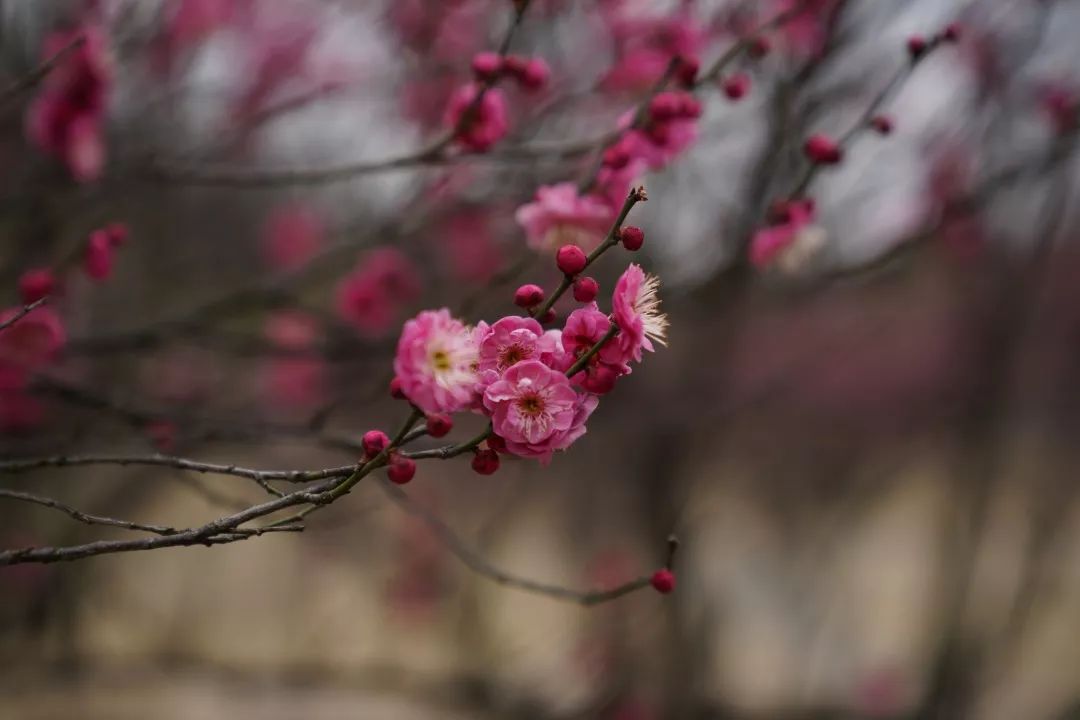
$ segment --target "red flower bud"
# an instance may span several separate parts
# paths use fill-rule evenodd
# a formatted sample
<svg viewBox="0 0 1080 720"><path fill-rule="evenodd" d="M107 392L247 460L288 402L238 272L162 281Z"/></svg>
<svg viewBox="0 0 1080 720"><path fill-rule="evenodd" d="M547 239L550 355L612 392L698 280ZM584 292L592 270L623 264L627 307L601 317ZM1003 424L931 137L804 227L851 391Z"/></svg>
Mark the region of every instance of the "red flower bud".
<svg viewBox="0 0 1080 720"><path fill-rule="evenodd" d="M363 435L361 442L366 458L370 459L374 457L384 450L390 444L390 438L383 432L379 430L370 430Z"/></svg>
<svg viewBox="0 0 1080 720"><path fill-rule="evenodd" d="M416 469L415 461L395 454L392 458L388 467L387 473L390 480L396 484L405 484L411 481L415 475Z"/></svg>
<svg viewBox="0 0 1080 720"><path fill-rule="evenodd" d="M842 149L830 138L822 134L817 134L808 138L804 146L804 153L813 163L829 165L838 164L842 159Z"/></svg>
<svg viewBox="0 0 1080 720"><path fill-rule="evenodd" d="M540 304L544 299L545 295L543 289L534 284L526 284L521 286L515 291L514 302L518 306L524 308L530 308Z"/></svg>
<svg viewBox="0 0 1080 720"><path fill-rule="evenodd" d="M598 294L599 288L598 282L593 277L579 277L574 283L572 292L575 300L582 303L588 303L594 301Z"/></svg>
<svg viewBox="0 0 1080 720"><path fill-rule="evenodd" d="M28 305L54 293L57 286L57 281L51 269L47 268L36 268L25 271L18 280L18 287L21 300L24 304Z"/></svg>
<svg viewBox="0 0 1080 720"><path fill-rule="evenodd" d="M644 234L642 230L635 226L626 226L620 229L619 238L625 248L631 251L637 251L642 247L644 240Z"/></svg>
<svg viewBox="0 0 1080 720"><path fill-rule="evenodd" d="M426 430L428 435L435 438L439 438L443 437L449 433L453 426L453 421L448 415L440 414L433 414L426 417Z"/></svg>
<svg viewBox="0 0 1080 720"><path fill-rule="evenodd" d="M700 65L698 59L692 56L681 56L676 69L676 78L684 87L692 87L696 80Z"/></svg>
<svg viewBox="0 0 1080 720"><path fill-rule="evenodd" d="M587 262L587 258L583 250L579 246L567 244L559 248L556 255L557 266L561 272L570 276L574 276L580 273L586 266Z"/></svg>
<svg viewBox="0 0 1080 720"><path fill-rule="evenodd" d="M664 568L655 572L651 579L651 583L655 590L662 594L669 594L675 589L675 575L670 569Z"/></svg>
<svg viewBox="0 0 1080 720"><path fill-rule="evenodd" d="M498 53L492 52L480 52L473 57L471 64L472 70L475 76L481 80L493 80L503 71L503 62L502 58Z"/></svg>
<svg viewBox="0 0 1080 720"><path fill-rule="evenodd" d="M756 36L751 40L747 50L748 55L754 59L760 59L766 56L771 50L771 43L767 37L763 36Z"/></svg>
<svg viewBox="0 0 1080 720"><path fill-rule="evenodd" d="M912 59L919 59L926 51L928 46L925 38L919 35L911 36L907 41L907 50Z"/></svg>
<svg viewBox="0 0 1080 720"><path fill-rule="evenodd" d="M479 474L484 475L490 475L494 473L499 469L500 461L498 454L494 450L488 449L477 449L472 460L472 469Z"/></svg>
<svg viewBox="0 0 1080 720"><path fill-rule="evenodd" d="M680 98L676 93L669 91L659 93L650 100L649 107L649 116L652 121L657 122L664 122L673 118L680 114L680 107L681 103Z"/></svg>
<svg viewBox="0 0 1080 720"><path fill-rule="evenodd" d="M894 127L892 119L888 116L884 115L877 115L872 118L870 122L872 128L881 135L888 135L893 131Z"/></svg>

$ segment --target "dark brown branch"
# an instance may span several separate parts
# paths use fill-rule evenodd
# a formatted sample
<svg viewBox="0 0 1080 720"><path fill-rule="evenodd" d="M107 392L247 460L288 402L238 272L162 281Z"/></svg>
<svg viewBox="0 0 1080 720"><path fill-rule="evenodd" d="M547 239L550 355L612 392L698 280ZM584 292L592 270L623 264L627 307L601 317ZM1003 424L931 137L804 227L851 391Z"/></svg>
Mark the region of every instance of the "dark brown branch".
<svg viewBox="0 0 1080 720"><path fill-rule="evenodd" d="M75 508L50 498L17 491L0 489L0 497L39 505L60 511L80 522L90 525L101 525L121 528L129 530L147 532L162 536L176 535L177 529L165 526L149 525L85 513Z"/></svg>
<svg viewBox="0 0 1080 720"><path fill-rule="evenodd" d="M166 467L196 472L236 476L254 480L301 483L348 476L362 466L356 464L316 470L260 470L229 464L206 463L179 457L160 455L132 456L89 455L81 456L69 456L59 455L55 456L0 461L0 473L19 473L48 468L64 468L94 465L128 466L133 465Z"/></svg>
<svg viewBox="0 0 1080 720"><path fill-rule="evenodd" d="M11 102L23 92L32 88L40 83L71 53L86 43L85 35L79 35L29 73L16 80L0 94L0 110L5 110Z"/></svg>
<svg viewBox="0 0 1080 720"><path fill-rule="evenodd" d="M43 297L36 301L22 307L11 317L0 323L0 332L14 325L35 309L47 303L48 297Z"/></svg>

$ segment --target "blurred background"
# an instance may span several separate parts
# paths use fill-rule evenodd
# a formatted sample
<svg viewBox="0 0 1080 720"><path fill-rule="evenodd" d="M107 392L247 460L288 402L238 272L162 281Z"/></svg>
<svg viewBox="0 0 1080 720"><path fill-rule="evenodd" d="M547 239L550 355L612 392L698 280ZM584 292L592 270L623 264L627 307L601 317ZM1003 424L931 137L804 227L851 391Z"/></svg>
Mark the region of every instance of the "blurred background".
<svg viewBox="0 0 1080 720"><path fill-rule="evenodd" d="M422 463L404 504L367 480L296 533L276 534L226 546L178 548L0 570L0 718L87 718L671 718L1080 718L1080 503L1074 490L1080 366L1080 261L1075 187L1080 5L1072 0L743 0L531 0L509 49L547 62L551 75L539 90L505 84L508 134L486 152L421 152L446 134L452 93L470 81L473 55L499 48L517 9L510 0L3 0L0 4L0 294L13 309L26 270L52 267L60 290L47 306L63 324L63 347L28 378L0 379L0 458L157 452L261 468L317 468L353 463L364 430L396 428L403 409L386 394L400 324L423 308L448 307L469 323L508 314L518 284L558 282L553 260L528 244L514 214L541 186L585 177L622 115L644 101L674 56L699 57L703 71L737 42L764 38L695 90L703 106L694 144L640 177L650 196L630 217L647 235L634 260L660 276L670 340L601 402L585 437L548 467L507 457L495 476L473 474L466 459ZM260 500L261 489L244 479L145 467L99 466L0 476L1 487L53 497L89 512L187 528ZM505 587L466 568L429 521L434 516L492 565L532 579L582 589L613 586L661 566L669 533L678 535L677 591L664 597L648 588L591 609ZM844 162L814 173L803 191L816 202L813 228L775 263L751 263L747 250L770 210L807 176L802 140L815 132L843 139ZM0 499L0 547L59 546L125 536L123 531L82 525L50 509ZM94 78L81 114L57 120L56 94L75 64ZM627 259L618 248L597 267L602 305ZM121 222L128 238L111 252L93 251L92 231ZM868 107L890 118L887 137L865 128ZM933 50L913 64L907 43L918 34ZM785 11L788 22L755 30ZM388 276L395 292L371 291ZM936 40L952 22L955 42Z"/></svg>

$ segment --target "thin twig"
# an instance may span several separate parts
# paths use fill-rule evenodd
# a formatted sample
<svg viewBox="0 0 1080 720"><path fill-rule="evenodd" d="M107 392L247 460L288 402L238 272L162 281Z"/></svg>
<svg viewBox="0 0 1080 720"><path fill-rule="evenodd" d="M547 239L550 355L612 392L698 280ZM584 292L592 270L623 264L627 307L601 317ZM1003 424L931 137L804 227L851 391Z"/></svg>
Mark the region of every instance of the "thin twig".
<svg viewBox="0 0 1080 720"><path fill-rule="evenodd" d="M85 513L75 508L50 498L12 490L0 489L0 497L39 505L60 511L80 522L90 525L101 525L121 528L129 530L147 532L162 536L170 536L179 532L174 528L165 526L149 525Z"/></svg>
<svg viewBox="0 0 1080 720"><path fill-rule="evenodd" d="M46 296L20 308L14 315L0 323L0 332L14 325L34 310L43 305L48 301L48 297Z"/></svg>
<svg viewBox="0 0 1080 720"><path fill-rule="evenodd" d="M6 110L7 106L21 93L34 87L45 79L68 55L84 45L86 41L85 35L80 34L33 70L15 81L0 94L0 110Z"/></svg>
<svg viewBox="0 0 1080 720"><path fill-rule="evenodd" d="M415 502L399 487L387 481L379 481L378 486L391 500L406 512L422 521L443 544L472 571L501 585L585 606L593 606L614 600L649 586L652 578L645 576L636 578L609 589L584 591L534 580L502 570L489 562L463 540L436 514ZM670 566L676 543L672 543L669 538L667 566Z"/></svg>
<svg viewBox="0 0 1080 720"><path fill-rule="evenodd" d="M0 473L19 473L48 468L65 468L94 465L137 466L157 466L197 472L236 476L259 481L281 481L301 483L332 478L346 477L360 466L356 464L315 470L260 470L229 464L219 464L202 462L180 457L160 455L131 456L117 455L58 455L54 456L0 461Z"/></svg>

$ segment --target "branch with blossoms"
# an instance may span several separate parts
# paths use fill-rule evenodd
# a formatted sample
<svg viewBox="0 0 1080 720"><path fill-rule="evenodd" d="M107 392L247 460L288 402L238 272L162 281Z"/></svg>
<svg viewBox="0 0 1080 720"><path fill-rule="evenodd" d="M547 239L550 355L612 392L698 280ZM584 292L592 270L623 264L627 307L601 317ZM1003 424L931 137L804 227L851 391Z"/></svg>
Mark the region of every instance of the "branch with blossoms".
<svg viewBox="0 0 1080 720"><path fill-rule="evenodd" d="M734 65L759 61L771 51L770 38L820 3L783 2L780 11L738 30L714 62L702 64L702 42L660 26L643 59L648 71L634 75L625 110L608 131L583 141L506 143L513 92L525 98L549 87L551 73L544 59L510 53L530 3L516 2L500 42L470 58L468 83L450 85L437 136L413 151L386 159L296 170L252 170L229 166L188 167L158 161L151 170L160 178L195 184L249 186L313 185L413 167L457 165L515 159L584 160L572 180L542 186L513 215L532 249L551 254L562 277L550 292L527 282L513 296L522 313L472 325L465 322L487 289L470 295L458 310L426 310L404 324L393 362L393 395L409 405L408 415L393 436L378 430L332 435L323 431L328 414L351 404L344 392L316 410L304 426L263 425L251 420L212 423L177 412L151 411L97 389L49 374L62 348L77 352L155 348L169 339L198 339L207 326L245 310L290 309L293 317L276 317L265 338L205 331L206 344L244 357L290 361L346 359L375 354L383 346L323 342L310 316L357 328L394 330L405 313L393 314L421 297L416 274L397 247L357 258L355 269L335 287L336 313L306 308L297 286L325 259L335 267L368 243L352 241L323 256L304 243L315 235L309 213L293 212L274 219L304 241L279 244L269 230L269 265L285 273L250 285L233 284L221 295L176 319L108 337L90 335L70 343L52 306L32 312L48 296L62 299L69 260L26 272L20 282L21 306L0 327L0 361L19 401L37 392L121 421L151 440L163 455L81 454L66 452L0 461L0 472L134 465L247 478L269 498L196 527L181 529L96 515L39 495L6 490L5 499L53 508L83 523L158 535L152 538L16 550L0 555L4 562L54 562L117 552L236 542L267 532L301 531L313 513L341 500L376 470L386 469L391 497L406 506L409 500L397 486L413 479L419 461L470 457L473 471L491 475L510 457L546 462L581 439L601 400L666 336L667 320L659 308L659 282L632 263L615 284L609 312L599 308L600 282L585 271L616 245L635 252L644 244L644 232L623 222L645 193L637 186L643 174L668 168L697 141L705 91L716 88L733 104L751 93L749 70ZM27 114L31 143L64 164L73 181L89 182L102 176L105 159L102 124L113 77L100 26L50 37L48 68L64 70L46 81ZM909 60L838 139L812 135L802 148L808 162L750 244L751 262L762 268L821 242L808 190L823 169L838 163L860 131L891 132L893 120L879 109L931 51L959 37L952 25L928 41L911 38ZM179 440L258 439L293 437L316 446L364 454L357 462L312 470L263 470L185 458L170 448ZM315 92L292 92L275 104L275 70L287 65L274 50L261 57L255 81L242 94L243 122L238 122L237 149L255 126L324 94L334 83L315 83ZM433 515L416 512L466 564L500 582L557 596L609 599L605 596L566 593L484 564ZM110 277L114 253L127 235L120 226L97 229L78 247L84 274L96 282ZM421 438L446 438L460 418L472 414L487 423L471 437L436 447L414 446ZM432 181L398 212L411 230L433 219L417 210L440 187ZM395 242L409 235L394 221L372 226L365 216L366 238L393 233ZM527 259L490 276L508 284L531 267ZM556 328L557 313L569 294L577 304ZM288 61L309 50L309 38L284 53ZM647 584L640 578L621 586L630 591ZM669 589L673 576L652 583ZM180 28L169 42L186 41Z"/></svg>
<svg viewBox="0 0 1080 720"><path fill-rule="evenodd" d="M0 462L0 472L17 473L50 467L59 469L93 465L154 465L190 471L241 476L252 480L275 498L195 528L182 530L89 514L52 499L11 491L2 497L57 509L82 522L151 533L158 537L135 540L102 541L63 548L27 548L0 552L0 565L73 560L97 555L181 546L233 543L268 532L301 531L306 517L346 496L370 472L386 466L388 479L399 486L414 479L417 459L448 459L473 452L472 468L485 476L498 471L502 453L549 463L554 453L566 450L586 433L586 424L604 394L642 358L642 351L664 342L668 320L659 310L658 281L631 263L614 288L611 318L597 309L598 283L582 284L581 272L620 242L632 251L640 248L644 238L641 230L623 224L633 207L647 198L643 187L632 188L605 239L588 256L577 245L562 246L555 261L564 278L547 299L537 285L524 285L515 294L515 301L526 313L471 327L453 318L446 309L424 312L406 323L395 356L392 394L410 403L411 412L392 438L375 429L362 437L365 459L356 465L309 471L264 471L172 457L46 457ZM610 600L651 584L662 592L670 592L674 582L669 569L600 593L580 593L513 576L478 563L475 555L459 553L470 566L479 565L500 582L588 605ZM408 451L404 447L421 436L443 437L452 430L454 413L476 412L490 419L485 429L468 441L430 450ZM580 308L569 314L564 329L544 331L536 316L549 324L554 318L553 306L573 284ZM255 528L243 526L299 505L299 511ZM286 494L271 486L274 481L317 484Z"/></svg>

